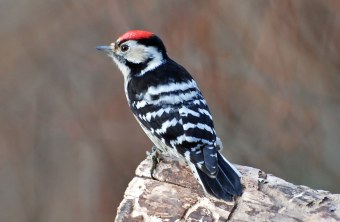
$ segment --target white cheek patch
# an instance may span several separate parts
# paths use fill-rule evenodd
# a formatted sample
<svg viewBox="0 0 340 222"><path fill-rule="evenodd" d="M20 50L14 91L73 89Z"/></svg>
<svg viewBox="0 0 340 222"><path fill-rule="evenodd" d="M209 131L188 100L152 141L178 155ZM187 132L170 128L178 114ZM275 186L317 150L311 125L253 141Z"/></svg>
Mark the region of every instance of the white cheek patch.
<svg viewBox="0 0 340 222"><path fill-rule="evenodd" d="M153 58L148 64L146 68L141 71L138 75L138 76L142 76L143 75L147 72L153 70L164 63L165 61L161 53L154 47L147 47L149 55L149 57L151 56Z"/></svg>
<svg viewBox="0 0 340 222"><path fill-rule="evenodd" d="M149 54L146 47L139 46L135 46L131 51L126 54L126 58L129 62L138 64L141 63L145 62L149 58Z"/></svg>
<svg viewBox="0 0 340 222"><path fill-rule="evenodd" d="M117 56L124 58L127 61L131 63L138 64L144 63L149 60L146 67L137 74L135 75L137 76L141 76L145 74L146 72L154 70L156 68L164 63L165 61L161 52L156 48L152 46L145 46L137 43L137 41L131 40L123 44L127 44L130 48L127 52L123 52L118 49L116 52ZM121 72L122 72L125 79L130 75L131 69L123 62L118 59L113 55L111 55L111 56L113 60L117 65Z"/></svg>
<svg viewBox="0 0 340 222"><path fill-rule="evenodd" d="M123 57L129 62L137 64L145 62L149 57L149 54L147 50L148 47L138 44L137 41L133 40L130 40L124 43L125 44L129 46L129 50L126 52L124 52L118 51L118 54Z"/></svg>

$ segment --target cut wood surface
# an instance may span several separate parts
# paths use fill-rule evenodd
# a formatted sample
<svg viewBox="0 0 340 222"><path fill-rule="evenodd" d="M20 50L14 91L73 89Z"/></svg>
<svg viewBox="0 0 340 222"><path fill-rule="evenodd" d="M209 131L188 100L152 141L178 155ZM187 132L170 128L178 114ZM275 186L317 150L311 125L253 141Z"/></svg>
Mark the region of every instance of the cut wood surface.
<svg viewBox="0 0 340 222"><path fill-rule="evenodd" d="M188 221L192 222L205 221L296 221L340 221L340 194L331 194L330 192L321 190L314 190L306 186L299 185L295 185L272 175L251 167L235 165L243 176L242 181L244 188L242 196L238 198L235 202L225 202L205 194L188 167L168 157L164 157L156 166L151 177L152 159L148 158L141 163L136 170L136 175L129 184L125 192L124 197L118 209L115 221L120 222L127 221L131 222L136 221L158 222L163 221Z"/></svg>

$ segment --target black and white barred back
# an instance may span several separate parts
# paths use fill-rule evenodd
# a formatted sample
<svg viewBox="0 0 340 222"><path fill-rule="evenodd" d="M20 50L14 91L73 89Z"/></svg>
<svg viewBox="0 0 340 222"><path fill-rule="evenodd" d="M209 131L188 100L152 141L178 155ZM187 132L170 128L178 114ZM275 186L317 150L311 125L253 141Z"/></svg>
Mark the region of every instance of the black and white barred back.
<svg viewBox="0 0 340 222"><path fill-rule="evenodd" d="M226 200L231 200L236 196L241 195L240 173L221 155L218 149L217 138L212 117L206 102L191 75L181 66L169 58L166 54L165 47L159 38L153 35L149 38L140 39L138 43L143 45L155 47L162 53L158 55L155 51L150 57L144 58L143 62L137 62L138 55L129 60L120 55L112 55L113 58L123 72L125 79L125 90L130 108L145 132L155 145L163 152L185 159L198 180L203 186L204 190L218 198ZM118 43L114 46L119 48L121 39L118 39ZM143 55L149 49L145 48L141 55ZM158 56L159 59L153 59Z"/></svg>
<svg viewBox="0 0 340 222"><path fill-rule="evenodd" d="M217 169L216 135L213 124L212 118L206 103L193 78L180 66L170 60L153 70L140 77L135 77L131 79L127 85L127 90L130 108L143 126L150 132L149 136L155 137L171 149L174 149L188 160L194 163L199 169L203 171L211 177L215 177ZM170 76L166 73L171 72ZM167 151L164 152L172 152L171 150Z"/></svg>
<svg viewBox="0 0 340 222"><path fill-rule="evenodd" d="M194 172L202 181L207 192L220 196L224 199L230 200L231 196L241 194L237 190L239 183L239 175L232 173L236 170L231 168L229 173L224 173L223 165L217 163L225 160L219 153L217 149L216 133L214 127L212 117L206 102L192 77L185 69L173 61L169 59L151 72L145 73L144 75L131 78L127 85L127 90L129 101L129 105L136 118L137 118L152 141L160 148L163 152L174 153L175 150L188 161L193 164L199 169ZM216 181L216 173L226 174L220 181ZM224 164L230 168L229 163ZM226 176L231 174L230 179ZM220 191L222 194L215 194ZM220 185L225 187L221 189ZM226 192L222 192L225 188Z"/></svg>

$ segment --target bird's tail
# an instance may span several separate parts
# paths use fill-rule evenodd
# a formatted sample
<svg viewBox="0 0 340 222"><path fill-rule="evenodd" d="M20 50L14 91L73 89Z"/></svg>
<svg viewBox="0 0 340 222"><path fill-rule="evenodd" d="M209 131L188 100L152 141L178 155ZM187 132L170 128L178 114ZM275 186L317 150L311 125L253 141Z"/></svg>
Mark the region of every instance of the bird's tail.
<svg viewBox="0 0 340 222"><path fill-rule="evenodd" d="M240 196L242 192L242 188L240 180L240 174L237 169L233 166L217 151L218 159L218 172L215 178L210 177L199 169L196 168L198 175L203 185L205 190L210 194L218 198L218 199L222 199L226 201L232 201L235 196Z"/></svg>

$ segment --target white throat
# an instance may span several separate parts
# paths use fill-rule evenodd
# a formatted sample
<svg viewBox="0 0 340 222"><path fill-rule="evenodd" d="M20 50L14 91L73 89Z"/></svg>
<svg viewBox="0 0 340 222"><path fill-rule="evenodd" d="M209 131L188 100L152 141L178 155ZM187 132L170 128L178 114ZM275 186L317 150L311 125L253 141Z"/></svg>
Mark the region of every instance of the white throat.
<svg viewBox="0 0 340 222"><path fill-rule="evenodd" d="M129 76L131 71L129 67L122 63L116 58L112 55L111 57L116 65L117 65L119 69L122 73L124 77L124 80Z"/></svg>
<svg viewBox="0 0 340 222"><path fill-rule="evenodd" d="M119 69L122 73L124 78L124 90L128 103L130 103L129 96L128 98L127 86L130 79L131 79L130 74L131 71L129 67L128 67L124 64L123 64L116 58L112 55L111 57L116 65L117 65Z"/></svg>

